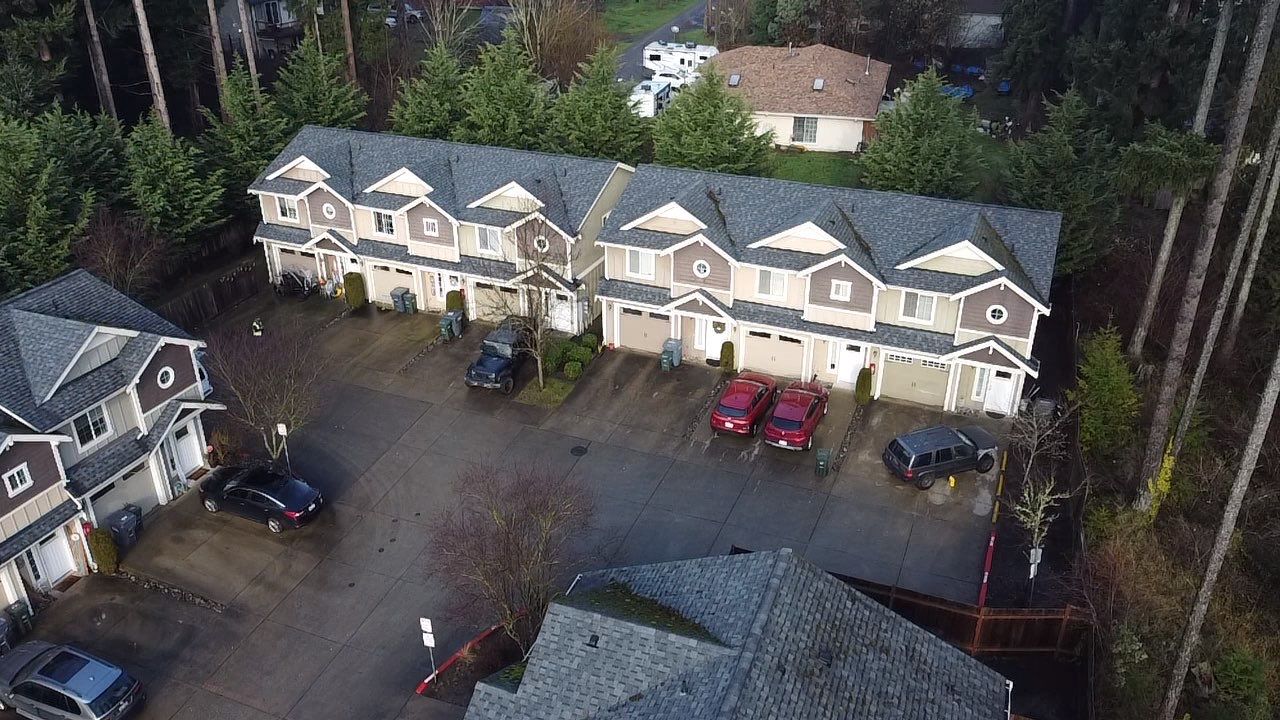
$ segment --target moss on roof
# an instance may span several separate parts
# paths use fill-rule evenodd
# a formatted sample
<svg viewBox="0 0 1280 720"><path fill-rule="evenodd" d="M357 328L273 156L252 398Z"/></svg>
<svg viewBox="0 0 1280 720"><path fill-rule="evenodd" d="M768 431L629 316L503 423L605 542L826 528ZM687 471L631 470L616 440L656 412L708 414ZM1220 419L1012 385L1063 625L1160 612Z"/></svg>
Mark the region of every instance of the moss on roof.
<svg viewBox="0 0 1280 720"><path fill-rule="evenodd" d="M718 643L719 639L700 624L686 617L678 611L660 602L636 593L625 583L613 581L601 587L565 596L558 601L569 606L652 627L675 634Z"/></svg>

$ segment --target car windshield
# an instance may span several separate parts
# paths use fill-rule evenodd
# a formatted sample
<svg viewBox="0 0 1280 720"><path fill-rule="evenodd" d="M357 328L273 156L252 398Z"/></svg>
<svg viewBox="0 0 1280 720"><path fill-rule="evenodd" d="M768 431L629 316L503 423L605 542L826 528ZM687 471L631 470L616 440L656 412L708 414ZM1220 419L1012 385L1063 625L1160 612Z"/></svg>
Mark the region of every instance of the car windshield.
<svg viewBox="0 0 1280 720"><path fill-rule="evenodd" d="M507 344L494 342L486 339L482 344L482 354L503 358L512 358L512 346Z"/></svg>
<svg viewBox="0 0 1280 720"><path fill-rule="evenodd" d="M775 416L773 419L772 424L777 428L781 430L790 431L800 430L802 427L802 422L799 420L792 420Z"/></svg>
<svg viewBox="0 0 1280 720"><path fill-rule="evenodd" d="M900 442L893 440L888 449L891 456L905 467L909 467L910 463L910 456Z"/></svg>
<svg viewBox="0 0 1280 720"><path fill-rule="evenodd" d="M124 673L120 673L114 682L96 698L88 703L94 716L100 717L108 713L112 708L126 697L133 685L133 679Z"/></svg>
<svg viewBox="0 0 1280 720"><path fill-rule="evenodd" d="M745 417L747 413L747 409L737 408L732 407L723 403L719 403L716 411L721 415L727 417L736 418Z"/></svg>

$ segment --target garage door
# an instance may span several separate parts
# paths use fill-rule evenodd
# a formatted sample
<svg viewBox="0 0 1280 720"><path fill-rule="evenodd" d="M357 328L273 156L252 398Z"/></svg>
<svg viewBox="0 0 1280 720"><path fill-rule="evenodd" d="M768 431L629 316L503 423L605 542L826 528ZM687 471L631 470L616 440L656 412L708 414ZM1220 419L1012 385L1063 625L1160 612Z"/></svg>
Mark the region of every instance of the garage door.
<svg viewBox="0 0 1280 720"><path fill-rule="evenodd" d="M621 344L629 348L646 352L661 353L664 341L671 335L670 318L667 314L649 313L628 308L621 308L619 317Z"/></svg>
<svg viewBox="0 0 1280 720"><path fill-rule="evenodd" d="M287 271L299 272L307 277L315 278L317 273L316 261L313 253L296 251L291 249L281 248L279 252L280 267L282 272Z"/></svg>
<svg viewBox="0 0 1280 720"><path fill-rule="evenodd" d="M149 465L143 462L135 471L97 490L89 497L95 514L100 524L110 514L128 504L138 505L145 512L156 506L159 502Z"/></svg>
<svg viewBox="0 0 1280 720"><path fill-rule="evenodd" d="M758 371L786 377L800 377L803 371L804 355L804 344L800 338L761 331L747 331L743 359L745 366Z"/></svg>
<svg viewBox="0 0 1280 720"><path fill-rule="evenodd" d="M520 315L519 295L515 289L484 283L475 283L475 316L479 319L496 322L510 315Z"/></svg>
<svg viewBox="0 0 1280 720"><path fill-rule="evenodd" d="M372 282L372 288L370 292L370 300L374 302L388 305L392 305L391 291L398 287L408 288L412 292L416 292L413 275L411 271L386 266L374 265L369 268Z"/></svg>
<svg viewBox="0 0 1280 720"><path fill-rule="evenodd" d="M899 399L939 407L944 406L949 366L945 363L915 358L910 356L886 353L883 365L883 376L881 388L881 396Z"/></svg>

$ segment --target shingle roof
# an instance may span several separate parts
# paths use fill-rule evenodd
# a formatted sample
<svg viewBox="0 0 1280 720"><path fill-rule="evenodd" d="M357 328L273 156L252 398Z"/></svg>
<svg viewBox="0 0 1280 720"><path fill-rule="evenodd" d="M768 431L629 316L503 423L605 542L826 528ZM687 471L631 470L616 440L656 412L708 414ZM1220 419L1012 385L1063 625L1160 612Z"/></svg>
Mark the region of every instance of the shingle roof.
<svg viewBox="0 0 1280 720"><path fill-rule="evenodd" d="M567 599L552 605L517 688L486 680L478 685L467 712L467 720L608 718L785 720L915 718L935 720L993 720L1006 718L1006 682L999 674L796 556L790 549L724 556L584 573ZM575 594L592 592L611 583L622 583L633 593L662 604L709 631L715 642L661 630L644 617L621 617L572 607ZM586 644L591 634L596 636L595 648Z"/></svg>
<svg viewBox="0 0 1280 720"><path fill-rule="evenodd" d="M798 48L763 46L743 46L722 52L707 61L716 68L730 93L741 95L755 111L799 115L820 115L871 119L876 117L891 73L889 64L825 45L820 44ZM732 75L740 76L737 87L727 84ZM817 78L824 80L822 90L815 90L814 85Z"/></svg>
<svg viewBox="0 0 1280 720"><path fill-rule="evenodd" d="M190 335L82 269L76 270L0 303L0 405L40 430L49 430L67 420L71 415L123 388L163 336L188 340ZM115 359L80 377L64 383L46 403L45 396L97 326L139 333L128 341Z"/></svg>
<svg viewBox="0 0 1280 720"><path fill-rule="evenodd" d="M1061 218L1060 213L916 196L899 193L813 185L769 178L728 175L642 164L638 169L601 233L600 242L657 250L675 245L684 237L640 229L621 230L623 226L674 200L708 226L703 234L736 260L788 269L802 269L814 263L815 255L747 246L812 219L851 248L848 238L858 239L856 252L869 257L867 271L879 274L887 284L950 294L981 284L994 277L1005 276L1046 306L1054 271ZM973 238L1007 268L1003 272L976 277L918 269L899 270L895 267L926 246L958 237ZM839 216L848 223L847 231L840 227Z"/></svg>
<svg viewBox="0 0 1280 720"><path fill-rule="evenodd" d="M34 522L26 526L0 543L0 563L7 562L48 535L77 514L79 510L76 504L70 500L66 500L40 517Z"/></svg>
<svg viewBox="0 0 1280 720"><path fill-rule="evenodd" d="M331 176L325 183L353 203L386 209L402 207L409 199L403 196L363 191L404 167L432 187L431 200L458 220L505 226L524 215L520 213L482 208L468 208L467 205L514 181L543 203L541 211L549 220L571 235L576 234L598 195L618 164L611 161L417 138L388 134L305 126L249 188L280 193L279 178L267 181L266 177L304 155Z"/></svg>

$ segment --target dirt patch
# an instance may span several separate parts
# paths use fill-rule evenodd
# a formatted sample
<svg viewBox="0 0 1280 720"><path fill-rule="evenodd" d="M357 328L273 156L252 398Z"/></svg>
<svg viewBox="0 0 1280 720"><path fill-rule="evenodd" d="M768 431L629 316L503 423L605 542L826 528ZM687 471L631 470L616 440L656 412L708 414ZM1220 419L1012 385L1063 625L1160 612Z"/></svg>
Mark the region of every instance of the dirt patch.
<svg viewBox="0 0 1280 720"><path fill-rule="evenodd" d="M519 646L504 632L499 630L466 646L457 657L456 661L440 672L424 692L424 696L463 706L468 704L478 682L519 662L523 658ZM509 685L515 673L509 673L501 678L502 682Z"/></svg>

